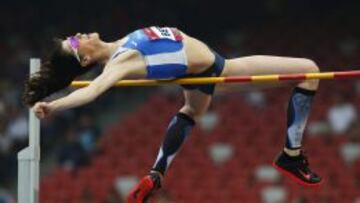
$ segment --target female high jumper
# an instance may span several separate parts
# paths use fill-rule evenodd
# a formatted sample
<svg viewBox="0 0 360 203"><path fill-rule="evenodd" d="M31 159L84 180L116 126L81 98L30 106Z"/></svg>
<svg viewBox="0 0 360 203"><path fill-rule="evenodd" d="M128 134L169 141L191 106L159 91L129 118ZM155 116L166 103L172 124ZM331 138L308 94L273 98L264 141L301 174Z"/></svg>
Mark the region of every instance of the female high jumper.
<svg viewBox="0 0 360 203"><path fill-rule="evenodd" d="M30 106L38 118L43 119L51 113L84 105L94 100L120 80L127 79L171 79L187 77L212 77L245 76L269 74L311 73L319 72L319 68L311 59L256 55L230 59L225 59L202 42L190 36L175 28L154 26L136 30L118 41L108 42L101 40L98 33L84 34L77 34L62 40L55 40L54 48L49 57L41 66L41 70L26 81L23 101ZM169 166L196 122L207 110L213 97L215 85L182 85L185 103L169 124L167 129L156 160L150 171L130 193L127 199L128 203L134 202L139 203L147 201L152 194L161 187L161 182ZM298 82L290 98L287 113L287 129L285 135L284 147L274 160L273 166L278 170L295 181L305 186L318 186L321 182L321 177L311 170L308 162L301 149L303 134L314 96L320 81L315 79ZM65 97L49 102L41 101L47 96L69 86L76 77L90 70L93 66L99 64L103 66L103 72L91 82L89 86L74 91Z"/></svg>

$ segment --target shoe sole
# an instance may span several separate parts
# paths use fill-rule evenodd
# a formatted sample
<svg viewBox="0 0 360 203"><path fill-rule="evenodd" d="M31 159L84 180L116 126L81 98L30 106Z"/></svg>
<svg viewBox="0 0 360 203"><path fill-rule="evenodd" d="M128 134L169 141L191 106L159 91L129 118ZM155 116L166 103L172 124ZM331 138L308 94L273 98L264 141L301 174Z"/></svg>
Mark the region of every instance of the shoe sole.
<svg viewBox="0 0 360 203"><path fill-rule="evenodd" d="M281 166L275 165L277 164L273 162L272 165L275 169L279 171L284 175L288 177L295 182L301 185L302 186L307 187L311 187L316 188L320 186L321 186L322 180L320 182L316 183L308 183L300 179L291 173L280 167Z"/></svg>

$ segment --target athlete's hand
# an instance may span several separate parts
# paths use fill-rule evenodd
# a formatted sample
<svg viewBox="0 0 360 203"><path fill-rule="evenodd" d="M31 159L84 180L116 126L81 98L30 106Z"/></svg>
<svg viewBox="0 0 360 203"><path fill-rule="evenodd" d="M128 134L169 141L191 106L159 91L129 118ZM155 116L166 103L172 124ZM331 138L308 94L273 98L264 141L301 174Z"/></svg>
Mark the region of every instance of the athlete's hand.
<svg viewBox="0 0 360 203"><path fill-rule="evenodd" d="M32 110L39 119L42 119L50 115L53 111L53 110L49 104L50 103L44 102L37 102L32 108Z"/></svg>

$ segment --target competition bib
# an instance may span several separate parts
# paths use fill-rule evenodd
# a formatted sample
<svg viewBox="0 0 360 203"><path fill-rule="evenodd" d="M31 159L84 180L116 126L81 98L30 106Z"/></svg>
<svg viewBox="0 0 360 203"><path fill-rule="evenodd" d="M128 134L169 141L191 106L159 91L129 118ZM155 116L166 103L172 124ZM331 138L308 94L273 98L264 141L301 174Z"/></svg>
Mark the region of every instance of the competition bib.
<svg viewBox="0 0 360 203"><path fill-rule="evenodd" d="M143 28L144 33L148 36L150 40L167 39L174 41L182 41L183 38L180 32L180 31L175 28L165 27L159 27L151 26L153 27Z"/></svg>

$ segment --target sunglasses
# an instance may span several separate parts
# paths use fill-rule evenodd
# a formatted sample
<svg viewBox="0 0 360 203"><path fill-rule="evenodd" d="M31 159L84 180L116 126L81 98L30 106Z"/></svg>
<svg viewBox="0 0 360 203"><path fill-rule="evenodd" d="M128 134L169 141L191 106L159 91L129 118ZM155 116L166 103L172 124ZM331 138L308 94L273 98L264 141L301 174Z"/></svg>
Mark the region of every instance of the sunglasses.
<svg viewBox="0 0 360 203"><path fill-rule="evenodd" d="M77 62L80 62L80 57L78 52L79 44L79 39L77 37L73 36L69 37L68 38L68 42L71 48L74 53L75 58L79 61Z"/></svg>

